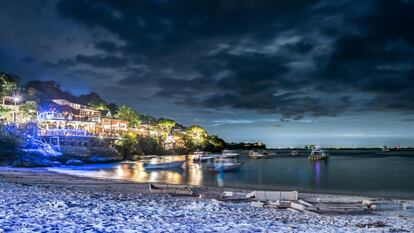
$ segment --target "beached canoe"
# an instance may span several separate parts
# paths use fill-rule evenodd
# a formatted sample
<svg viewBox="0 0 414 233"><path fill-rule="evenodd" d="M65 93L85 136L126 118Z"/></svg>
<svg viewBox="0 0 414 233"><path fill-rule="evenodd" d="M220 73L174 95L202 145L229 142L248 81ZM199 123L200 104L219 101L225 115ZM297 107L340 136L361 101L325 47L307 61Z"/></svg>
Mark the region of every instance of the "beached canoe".
<svg viewBox="0 0 414 233"><path fill-rule="evenodd" d="M186 185L179 185L161 184L149 184L149 189L151 193L160 193L164 194L181 195L192 195L194 194L193 191L190 186Z"/></svg>

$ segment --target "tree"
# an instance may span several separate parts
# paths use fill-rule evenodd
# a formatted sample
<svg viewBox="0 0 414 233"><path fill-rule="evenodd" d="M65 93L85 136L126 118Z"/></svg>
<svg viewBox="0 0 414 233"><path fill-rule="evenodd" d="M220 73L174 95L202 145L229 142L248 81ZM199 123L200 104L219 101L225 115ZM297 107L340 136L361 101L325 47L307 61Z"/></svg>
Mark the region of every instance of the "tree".
<svg viewBox="0 0 414 233"><path fill-rule="evenodd" d="M19 91L20 87L19 83L19 79L17 76L13 76L5 73L0 72L0 96L1 100L4 96L11 95L12 95Z"/></svg>
<svg viewBox="0 0 414 233"><path fill-rule="evenodd" d="M88 105L96 110L101 111L109 110L108 104L107 106L105 103L103 103L89 102Z"/></svg>
<svg viewBox="0 0 414 233"><path fill-rule="evenodd" d="M215 135L210 135L212 136L208 136L207 141L207 150L212 151L217 151L221 150L225 147L225 143L226 144L224 140Z"/></svg>
<svg viewBox="0 0 414 233"><path fill-rule="evenodd" d="M139 145L137 140L137 136L136 134L131 132L126 132L128 133L123 134L120 140L117 140L115 143L117 149L123 156L125 161L126 160L135 160L134 156L142 153L140 149L139 150Z"/></svg>
<svg viewBox="0 0 414 233"><path fill-rule="evenodd" d="M32 120L36 118L37 105L36 102L30 101L29 101L25 103L21 105L20 104L19 111L20 113L22 118L26 118Z"/></svg>
<svg viewBox="0 0 414 233"><path fill-rule="evenodd" d="M129 126L132 127L136 127L140 125L141 123L141 121L138 113L133 109L125 105L123 105L119 107L115 116L116 118L127 121L129 122Z"/></svg>
<svg viewBox="0 0 414 233"><path fill-rule="evenodd" d="M167 137L170 133L172 129L176 124L177 123L173 120L169 119L162 119L158 121L158 127L160 128L163 139L166 139Z"/></svg>
<svg viewBox="0 0 414 233"><path fill-rule="evenodd" d="M18 134L15 130L11 129L9 129L5 126L0 124L0 161L13 160L16 155L17 151L17 147L22 143L20 138Z"/></svg>
<svg viewBox="0 0 414 233"><path fill-rule="evenodd" d="M3 107L4 106L0 106L0 119L5 117L5 115L11 111L11 109Z"/></svg>
<svg viewBox="0 0 414 233"><path fill-rule="evenodd" d="M186 143L189 148L192 149L204 149L206 145L208 136L207 132L200 126L195 125L186 129L185 138Z"/></svg>
<svg viewBox="0 0 414 233"><path fill-rule="evenodd" d="M154 119L154 117L147 114L144 114L140 115L140 118L144 123L151 124L157 121L155 117Z"/></svg>

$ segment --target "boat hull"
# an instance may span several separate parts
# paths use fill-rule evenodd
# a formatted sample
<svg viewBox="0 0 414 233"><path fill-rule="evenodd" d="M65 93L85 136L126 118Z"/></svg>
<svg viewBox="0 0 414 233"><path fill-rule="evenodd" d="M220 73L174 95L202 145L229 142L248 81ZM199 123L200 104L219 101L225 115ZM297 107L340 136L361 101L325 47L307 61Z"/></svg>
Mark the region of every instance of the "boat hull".
<svg viewBox="0 0 414 233"><path fill-rule="evenodd" d="M325 160L329 158L329 156L309 156L308 159L312 161L316 161Z"/></svg>
<svg viewBox="0 0 414 233"><path fill-rule="evenodd" d="M164 169L175 168L179 167L183 165L184 161L173 161L175 162L157 163L144 163L143 166L145 170L153 170Z"/></svg>
<svg viewBox="0 0 414 233"><path fill-rule="evenodd" d="M214 167L210 167L209 169L210 171L219 172L227 172L234 171L240 169L240 168L243 164L240 162L238 163L236 163L232 165L227 165L223 166L219 165L215 165Z"/></svg>

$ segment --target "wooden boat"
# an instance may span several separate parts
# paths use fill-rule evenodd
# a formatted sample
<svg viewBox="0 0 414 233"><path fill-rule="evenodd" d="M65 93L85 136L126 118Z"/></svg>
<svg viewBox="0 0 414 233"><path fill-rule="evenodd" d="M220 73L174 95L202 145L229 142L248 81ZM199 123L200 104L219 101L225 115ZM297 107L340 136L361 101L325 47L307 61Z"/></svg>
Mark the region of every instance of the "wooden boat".
<svg viewBox="0 0 414 233"><path fill-rule="evenodd" d="M219 156L223 158L227 158L236 157L240 155L240 154L230 150L223 150L221 155Z"/></svg>
<svg viewBox="0 0 414 233"><path fill-rule="evenodd" d="M185 162L183 161L174 161L170 162L147 162L143 163L143 166L145 170L150 170L163 169L176 168L182 166L182 164Z"/></svg>
<svg viewBox="0 0 414 233"><path fill-rule="evenodd" d="M317 148L318 149L313 149L309 157L307 158L310 160L316 161L321 160L328 159L329 157L329 153L327 151Z"/></svg>
<svg viewBox="0 0 414 233"><path fill-rule="evenodd" d="M228 172L237 170L244 164L241 162L233 161L229 161L225 159L218 159L212 165L208 167L208 170L216 172Z"/></svg>
<svg viewBox="0 0 414 233"><path fill-rule="evenodd" d="M149 184L149 191L152 193L166 194L177 195L193 195L194 193L190 186L186 185L179 185L161 184Z"/></svg>
<svg viewBox="0 0 414 233"><path fill-rule="evenodd" d="M248 156L254 159L262 159L269 158L277 154L273 152L262 151L264 152L249 151L249 152Z"/></svg>
<svg viewBox="0 0 414 233"><path fill-rule="evenodd" d="M194 152L194 155L193 162L205 162L213 159L219 157L215 155L212 155L208 152L203 152L199 151L201 152Z"/></svg>

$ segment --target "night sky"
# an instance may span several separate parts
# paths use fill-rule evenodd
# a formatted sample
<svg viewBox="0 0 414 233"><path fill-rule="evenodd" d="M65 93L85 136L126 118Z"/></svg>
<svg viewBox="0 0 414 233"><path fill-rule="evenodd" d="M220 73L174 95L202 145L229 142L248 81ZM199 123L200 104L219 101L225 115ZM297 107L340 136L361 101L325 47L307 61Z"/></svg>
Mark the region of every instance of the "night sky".
<svg viewBox="0 0 414 233"><path fill-rule="evenodd" d="M334 1L212 0L181 0L93 1L1 0L0 5L0 71L20 75L25 80L55 80L76 95L96 91L108 101L132 106L142 113L171 118L187 125L198 124L229 141L261 141L272 147L305 145L311 143L327 146L396 146L399 142L403 146L414 146L414 0L356 1L338 0Z"/></svg>

